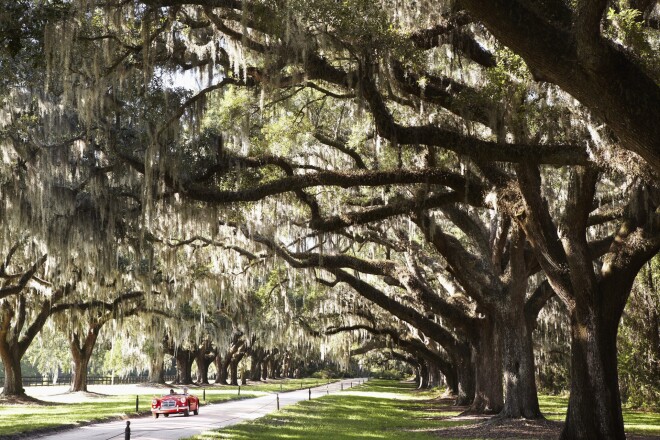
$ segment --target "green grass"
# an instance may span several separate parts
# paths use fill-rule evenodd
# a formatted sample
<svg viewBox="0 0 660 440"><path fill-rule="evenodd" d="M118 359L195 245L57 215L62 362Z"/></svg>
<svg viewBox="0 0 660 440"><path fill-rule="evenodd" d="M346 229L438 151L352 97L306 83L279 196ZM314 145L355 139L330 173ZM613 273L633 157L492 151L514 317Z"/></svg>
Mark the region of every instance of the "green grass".
<svg viewBox="0 0 660 440"><path fill-rule="evenodd" d="M275 438L298 439L330 438L335 439L400 439L404 437L408 440L437 438L430 431L437 428L455 426L466 422L445 421L441 419L457 415L457 412L444 410L441 405L431 401L439 395L438 391L418 392L412 384L378 380L371 380L366 384L341 393L299 403L288 407L277 413L249 422L242 423L216 432L203 434L191 438L197 440L225 439L248 440L270 439Z"/></svg>
<svg viewBox="0 0 660 440"><path fill-rule="evenodd" d="M281 438L286 439L312 439L319 438L344 439L370 438L387 440L404 438L410 440L438 438L434 430L472 422L446 420L446 418L458 415L457 411L449 410L445 404L435 400L439 395L439 390L418 392L412 384L380 380L372 380L364 385L335 394L290 406L276 413L257 420L236 425L214 433L206 433L192 438L197 440L228 439L240 440ZM135 394L118 396L100 396L83 403L42 405L0 405L0 437L10 435L135 415ZM238 396L237 387L222 386L206 388L206 402L211 403L240 398L245 398L280 390L280 380L240 387L242 395ZM624 418L627 433L647 435L660 435L660 413L637 411L624 407ZM549 419L563 421L568 403L567 397L539 395L542 413ZM282 391L300 389L301 381L304 388L328 382L319 379L281 381ZM138 389L141 413L148 414L152 393L146 389L142 392ZM191 392L202 399L203 389L191 387Z"/></svg>
<svg viewBox="0 0 660 440"><path fill-rule="evenodd" d="M660 413L640 411L624 407L623 414L626 433L649 435L656 435L660 436ZM547 419L559 421L564 421L568 405L568 397L540 395L539 400L541 411Z"/></svg>
<svg viewBox="0 0 660 440"><path fill-rule="evenodd" d="M195 440L230 439L234 440L299 439L376 439L391 440L404 438L410 440L439 438L434 430L474 422L443 420L459 414L455 411L448 411L446 404L431 400L438 397L438 391L419 392L410 384L390 381L372 380L365 385L343 393L328 396L290 406L277 413L256 420L235 425L218 431L210 432L189 438ZM623 409L627 432L637 434L660 435L660 414ZM553 396L539 396L542 410L548 419L563 421L568 403L568 398Z"/></svg>

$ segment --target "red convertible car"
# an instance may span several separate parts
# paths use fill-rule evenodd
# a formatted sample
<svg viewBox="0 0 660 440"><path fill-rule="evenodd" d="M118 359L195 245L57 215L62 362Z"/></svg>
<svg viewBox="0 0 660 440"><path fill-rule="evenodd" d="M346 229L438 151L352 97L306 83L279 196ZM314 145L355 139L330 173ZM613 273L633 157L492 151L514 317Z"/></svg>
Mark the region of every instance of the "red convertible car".
<svg viewBox="0 0 660 440"><path fill-rule="evenodd" d="M167 418L170 414L182 414L187 417L192 411L194 415L199 415L199 400L196 396L189 394L168 394L161 397L153 397L151 404L151 410L154 418L158 418L161 413Z"/></svg>

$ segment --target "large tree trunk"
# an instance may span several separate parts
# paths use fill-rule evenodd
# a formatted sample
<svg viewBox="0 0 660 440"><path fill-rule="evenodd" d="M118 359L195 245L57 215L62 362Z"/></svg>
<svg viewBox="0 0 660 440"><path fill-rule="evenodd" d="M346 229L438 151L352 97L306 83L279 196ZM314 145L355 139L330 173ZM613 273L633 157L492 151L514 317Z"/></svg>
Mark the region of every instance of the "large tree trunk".
<svg viewBox="0 0 660 440"><path fill-rule="evenodd" d="M474 399L468 411L469 413L482 414L494 414L499 412L503 409L504 402L502 386L502 364L500 344L500 339L496 326L491 319L485 318L481 326L479 333L479 340L473 350L473 358L475 373Z"/></svg>
<svg viewBox="0 0 660 440"><path fill-rule="evenodd" d="M291 376L291 355L288 351L286 352L285 352L283 356L282 367L282 376L286 378L292 377Z"/></svg>
<svg viewBox="0 0 660 440"><path fill-rule="evenodd" d="M463 406L470 405L473 401L475 394L475 369L473 364L469 360L465 359L457 362L455 362L457 374L458 390L456 401L456 405Z"/></svg>
<svg viewBox="0 0 660 440"><path fill-rule="evenodd" d="M249 377L251 381L261 381L261 374L262 370L261 363L265 356L262 349L253 349L250 355L251 359L251 369Z"/></svg>
<svg viewBox="0 0 660 440"><path fill-rule="evenodd" d="M250 373L250 380L253 381L260 381L261 379L261 361L257 359L258 360L253 360L253 361Z"/></svg>
<svg viewBox="0 0 660 440"><path fill-rule="evenodd" d="M445 380L449 389L450 392L454 395L458 395L459 389L457 377L455 370L451 372L444 372Z"/></svg>
<svg viewBox="0 0 660 440"><path fill-rule="evenodd" d="M73 361L74 365L73 372L71 380L70 392L77 392L82 391L84 392L88 391L87 387L88 367L90 358L85 356L79 356L73 355Z"/></svg>
<svg viewBox="0 0 660 440"><path fill-rule="evenodd" d="M20 358L12 353L5 348L9 346L8 345L3 342L0 345L0 357L3 363L5 376L4 381L4 385L2 395L7 396L25 396L25 391L23 387L21 367L20 364Z"/></svg>
<svg viewBox="0 0 660 440"><path fill-rule="evenodd" d="M265 380L264 381L268 379L269 371L269 365L272 358L272 354L268 353L264 358L261 363L261 369L262 367L261 376L261 380Z"/></svg>
<svg viewBox="0 0 660 440"><path fill-rule="evenodd" d="M208 373L211 361L210 361L204 356L198 356L196 360L198 384L204 384L209 385Z"/></svg>
<svg viewBox="0 0 660 440"><path fill-rule="evenodd" d="M617 327L612 325L606 328L590 310L583 318L576 317L574 312L571 317L571 388L566 422L560 438L567 440L625 439L624 427L618 381L616 339Z"/></svg>
<svg viewBox="0 0 660 440"><path fill-rule="evenodd" d="M429 367L429 387L432 388L438 387L440 383L440 372L438 366L432 363L431 363Z"/></svg>
<svg viewBox="0 0 660 440"><path fill-rule="evenodd" d="M428 364L426 361L422 361L420 365L420 379L418 387L420 389L424 389L428 388L429 380L429 373Z"/></svg>
<svg viewBox="0 0 660 440"><path fill-rule="evenodd" d="M210 341L206 341L200 345L195 358L196 363L197 367L197 379L199 384L209 385L208 372L210 365L216 357L214 354Z"/></svg>
<svg viewBox="0 0 660 440"><path fill-rule="evenodd" d="M189 350L180 350L176 354L176 365L177 375L175 383L178 384L193 384L191 370L192 372L192 364L194 360L194 354Z"/></svg>
<svg viewBox="0 0 660 440"><path fill-rule="evenodd" d="M162 349L155 348L154 352L150 358L150 364L148 380L149 383L158 384L165 384L165 379L164 356Z"/></svg>
<svg viewBox="0 0 660 440"><path fill-rule="evenodd" d="M74 365L70 389L71 392L87 391L88 366L95 346L102 323L95 323L91 325L86 337L82 345L77 332L72 333L70 343L70 349Z"/></svg>
<svg viewBox="0 0 660 440"><path fill-rule="evenodd" d="M238 386L238 366L245 354L244 352L239 352L233 356L229 366L230 374L230 385Z"/></svg>
<svg viewBox="0 0 660 440"><path fill-rule="evenodd" d="M229 365L229 359L228 361L229 353L225 357L220 353L217 354L215 361L217 371L217 375L216 379L215 384L227 385L227 380L229 375L228 371Z"/></svg>
<svg viewBox="0 0 660 440"><path fill-rule="evenodd" d="M5 371L5 379L2 396L25 397L25 391L22 385L22 375L20 361L34 339L44 326L48 318L53 312L53 305L75 288L68 284L63 288L57 289L49 298L36 306L40 309L38 314L25 330L24 326L29 322L26 318L26 298L21 294L16 299L16 308L6 298L0 308L0 359L3 363Z"/></svg>
<svg viewBox="0 0 660 440"><path fill-rule="evenodd" d="M535 370L532 337L532 330L528 327L522 306L517 307L509 307L504 319L498 326L502 333L503 349L504 390L505 388L504 407L501 413L501 417L534 419L541 417L535 379Z"/></svg>

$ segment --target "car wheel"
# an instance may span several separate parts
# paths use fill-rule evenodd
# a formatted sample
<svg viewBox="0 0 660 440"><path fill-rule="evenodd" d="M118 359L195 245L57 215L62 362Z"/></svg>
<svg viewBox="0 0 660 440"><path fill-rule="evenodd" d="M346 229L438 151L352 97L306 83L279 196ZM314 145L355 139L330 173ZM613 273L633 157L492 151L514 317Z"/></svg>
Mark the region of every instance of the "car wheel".
<svg viewBox="0 0 660 440"><path fill-rule="evenodd" d="M154 419L158 419L159 415L158 413L153 413L153 417Z"/></svg>
<svg viewBox="0 0 660 440"><path fill-rule="evenodd" d="M190 412L190 406L188 406L184 411L184 416L187 417L189 416Z"/></svg>
<svg viewBox="0 0 660 440"><path fill-rule="evenodd" d="M164 414L163 413L164 417L169 417L169 414Z"/></svg>
<svg viewBox="0 0 660 440"><path fill-rule="evenodd" d="M199 413L199 405L198 403L194 411L193 412L194 415L198 415Z"/></svg>

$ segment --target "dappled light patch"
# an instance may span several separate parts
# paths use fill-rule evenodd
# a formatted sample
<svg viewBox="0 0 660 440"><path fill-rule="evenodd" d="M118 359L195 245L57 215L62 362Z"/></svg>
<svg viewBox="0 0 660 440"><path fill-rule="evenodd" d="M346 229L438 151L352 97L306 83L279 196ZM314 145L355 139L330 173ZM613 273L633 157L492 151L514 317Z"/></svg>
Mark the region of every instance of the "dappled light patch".
<svg viewBox="0 0 660 440"><path fill-rule="evenodd" d="M436 430L434 433L437 437L444 438L487 439L509 439L513 438L526 439L556 439L561 431L562 423L544 420L506 419L495 419L489 418L488 420L475 423ZM451 419L457 422L463 420L475 421L475 416L461 416Z"/></svg>

